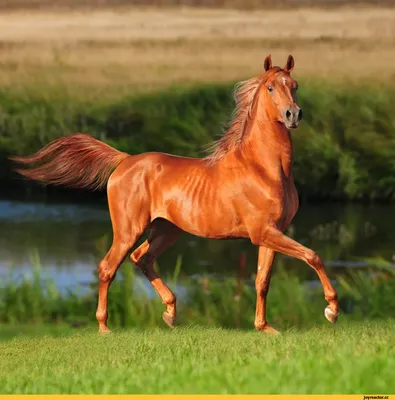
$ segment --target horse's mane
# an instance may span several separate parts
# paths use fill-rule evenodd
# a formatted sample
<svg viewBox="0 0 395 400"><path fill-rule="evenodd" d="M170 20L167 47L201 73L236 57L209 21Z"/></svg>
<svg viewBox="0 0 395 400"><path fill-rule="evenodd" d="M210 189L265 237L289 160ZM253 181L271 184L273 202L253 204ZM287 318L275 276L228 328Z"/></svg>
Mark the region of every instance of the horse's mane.
<svg viewBox="0 0 395 400"><path fill-rule="evenodd" d="M262 83L266 82L269 77L274 73L278 72L282 69L278 67L272 67L271 69L262 75L237 83L234 88L233 95L235 102L235 108L232 114L230 121L225 129L223 136L219 139L209 144L206 148L211 154L205 158L212 163L214 163L222 158L226 154L233 149L239 146L243 139L245 130L253 109L256 99L258 91Z"/></svg>

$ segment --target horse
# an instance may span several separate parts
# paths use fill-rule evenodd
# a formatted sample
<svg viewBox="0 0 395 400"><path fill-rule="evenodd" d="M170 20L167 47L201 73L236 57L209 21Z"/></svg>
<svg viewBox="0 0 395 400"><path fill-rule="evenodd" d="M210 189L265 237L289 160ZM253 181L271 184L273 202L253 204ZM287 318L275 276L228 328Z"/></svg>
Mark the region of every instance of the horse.
<svg viewBox="0 0 395 400"><path fill-rule="evenodd" d="M112 245L98 266L98 300L96 316L100 333L108 333L108 291L119 267L131 251L130 259L142 272L156 290L166 308L161 317L169 327L174 327L176 319L176 297L154 269L154 260L174 243L185 232L201 237L213 239L248 238L258 249L258 263L255 284L256 289L255 328L259 331L276 334L280 333L269 325L266 316L266 302L275 254L279 252L303 261L315 270L321 282L327 304L324 314L328 321L335 323L339 314L337 294L326 273L322 259L316 252L302 245L284 234L300 206L292 174L293 154L291 131L297 128L302 118L302 111L297 102L298 83L291 76L294 66L294 57L289 55L284 69L273 65L270 55L265 58L262 73L236 85L234 92L236 108L221 138L213 143L207 156L200 158L183 157L159 152L149 152L131 155L119 151L85 133L77 133L56 139L31 156L10 158L21 165L16 171L21 175L40 182L94 190L106 188L113 233ZM148 232L148 238L132 252L133 247L144 232Z"/></svg>

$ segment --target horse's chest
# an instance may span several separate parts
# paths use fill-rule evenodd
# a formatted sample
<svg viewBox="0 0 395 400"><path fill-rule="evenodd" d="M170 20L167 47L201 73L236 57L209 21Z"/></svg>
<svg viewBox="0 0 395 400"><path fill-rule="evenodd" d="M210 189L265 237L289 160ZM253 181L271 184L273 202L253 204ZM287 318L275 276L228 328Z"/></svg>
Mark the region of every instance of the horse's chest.
<svg viewBox="0 0 395 400"><path fill-rule="evenodd" d="M288 225L296 213L298 206L298 196L293 181L284 179L283 181L270 185L265 190L265 195L261 196L256 212L265 214L274 222L283 225Z"/></svg>
<svg viewBox="0 0 395 400"><path fill-rule="evenodd" d="M284 184L279 194L279 199L283 199L279 203L277 209L274 213L275 215L277 210L277 220L283 222L286 227L290 223L297 211L298 207L298 197L293 181L288 181L284 183Z"/></svg>
<svg viewBox="0 0 395 400"><path fill-rule="evenodd" d="M286 216L288 219L292 219L296 213L299 205L297 192L293 182L288 183L288 189L286 197Z"/></svg>

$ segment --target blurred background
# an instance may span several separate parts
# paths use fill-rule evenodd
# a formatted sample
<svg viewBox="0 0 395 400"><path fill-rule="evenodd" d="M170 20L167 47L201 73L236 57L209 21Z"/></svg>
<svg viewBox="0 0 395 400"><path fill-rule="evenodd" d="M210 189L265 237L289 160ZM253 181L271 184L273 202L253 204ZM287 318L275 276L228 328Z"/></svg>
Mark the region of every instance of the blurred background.
<svg viewBox="0 0 395 400"><path fill-rule="evenodd" d="M78 326L93 323L96 303L96 266L109 247L112 235L105 194L41 186L16 176L7 158L10 154L29 155L56 137L76 132L87 132L125 152L162 151L186 156L203 157L205 145L220 135L233 109L232 89L235 83L262 73L264 58L271 53L274 65L283 66L289 53L295 57L294 77L299 81L299 102L304 112L304 120L293 136L295 149L294 176L302 204L287 234L318 252L324 259L331 279L339 290L344 318L391 317L395 304L394 262L395 236L395 1L277 0L0 0L0 321L4 323ZM180 322L252 329L255 303L254 280L258 251L246 240L220 241L204 240L187 235L158 259L157 268L180 298ZM277 255L269 298L269 317L277 327L306 326L323 321L322 312L325 301L315 273L301 262ZM159 298L129 261L125 261L110 292L110 324L117 326L162 326Z"/></svg>

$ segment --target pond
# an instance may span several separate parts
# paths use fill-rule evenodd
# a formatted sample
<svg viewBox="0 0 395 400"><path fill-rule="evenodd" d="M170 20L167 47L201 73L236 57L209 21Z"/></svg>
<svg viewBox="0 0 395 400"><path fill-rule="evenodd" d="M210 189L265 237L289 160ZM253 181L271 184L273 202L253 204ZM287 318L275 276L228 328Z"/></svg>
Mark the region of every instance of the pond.
<svg viewBox="0 0 395 400"><path fill-rule="evenodd" d="M0 275L3 283L9 280L31 275L34 266L40 265L43 271L52 277L60 288L72 288L78 285L86 285L94 279L97 264L108 249L111 239L111 224L106 204L80 204L52 202L30 202L2 199L0 203ZM395 250L395 206L387 205L370 206L351 204L321 204L319 205L302 205L287 233L294 239L315 250L323 257L330 278L335 279L336 274L341 273L351 268L365 268L372 265L380 265L383 261L392 264ZM202 239L186 234L157 260L162 276L173 274L177 260L182 258L181 274L191 276L210 274L219 278L224 277L235 276L240 273L240 257L246 256L245 278L249 278L256 272L257 250L248 240L227 240L221 241ZM301 261L278 255L275 262L274 272L281 268L292 274L296 274L305 280L317 281L314 271ZM134 268L128 259L121 268Z"/></svg>

